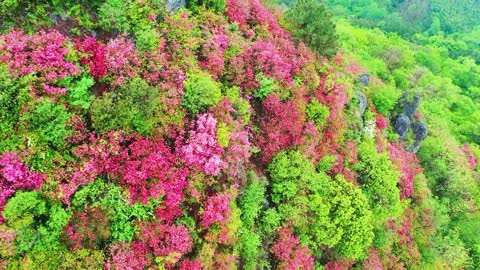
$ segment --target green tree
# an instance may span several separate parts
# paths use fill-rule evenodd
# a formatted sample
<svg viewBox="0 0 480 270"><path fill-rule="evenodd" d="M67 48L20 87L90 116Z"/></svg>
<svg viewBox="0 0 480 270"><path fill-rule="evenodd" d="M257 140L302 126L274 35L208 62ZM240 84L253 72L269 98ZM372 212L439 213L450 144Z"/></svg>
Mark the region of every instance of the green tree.
<svg viewBox="0 0 480 270"><path fill-rule="evenodd" d="M159 89L149 86L146 82L140 79L136 78L108 92L101 97L94 100L90 107L90 111L93 125L96 130L103 132L113 130L124 130L137 131L143 134L151 134L155 128L162 120L161 116L162 110L162 104Z"/></svg>
<svg viewBox="0 0 480 270"><path fill-rule="evenodd" d="M51 201L45 198L38 192L17 192L16 195L9 200L2 214L5 219L7 226L14 229L17 235L16 242L16 249L20 254L33 251L37 252L54 251L64 250L64 248L60 241L61 234L70 217L70 213L66 212L58 202Z"/></svg>
<svg viewBox="0 0 480 270"><path fill-rule="evenodd" d="M293 224L295 232L299 235L301 242L308 245L316 256L321 256L322 246L326 245L330 247L341 257L357 259L364 257L366 248L373 242L372 214L366 197L361 190L348 183L340 176L332 179L322 172L316 172L314 164L303 156L297 151L284 151L276 155L268 168L272 181L272 200L275 204L281 217L286 224Z"/></svg>
<svg viewBox="0 0 480 270"><path fill-rule="evenodd" d="M359 144L358 153L360 163L357 164L355 169L360 173L359 181L369 201L378 225L382 225L388 218L395 218L401 213L400 196L400 192L397 185L400 175L399 171L394 167L387 153L378 153L373 140L368 139Z"/></svg>
<svg viewBox="0 0 480 270"><path fill-rule="evenodd" d="M64 105L50 100L46 98L40 98L40 103L35 105L33 109L21 116L28 124L29 129L32 135L38 136L38 141L42 144L47 144L48 146L52 146L58 149L64 148L66 139L71 134L71 130L68 128L67 123L71 117L71 113L69 113Z"/></svg>
<svg viewBox="0 0 480 270"><path fill-rule="evenodd" d="M325 5L321 4L315 0L297 0L294 6L285 12L285 18L292 30L293 36L298 40L304 42L314 50L325 56L330 57L334 56L337 52L338 38L335 32L335 25L332 20L332 15L327 9Z"/></svg>

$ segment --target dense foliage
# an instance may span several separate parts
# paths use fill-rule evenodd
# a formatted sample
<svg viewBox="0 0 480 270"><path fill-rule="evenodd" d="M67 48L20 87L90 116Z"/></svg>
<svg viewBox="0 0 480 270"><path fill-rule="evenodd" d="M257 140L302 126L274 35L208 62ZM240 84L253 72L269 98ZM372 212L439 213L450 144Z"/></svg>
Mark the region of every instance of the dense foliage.
<svg viewBox="0 0 480 270"><path fill-rule="evenodd" d="M480 51L478 8L473 1L420 1L368 0L356 1L164 0L40 1L12 0L0 2L0 269L299 269L480 269L479 205L480 201Z"/></svg>

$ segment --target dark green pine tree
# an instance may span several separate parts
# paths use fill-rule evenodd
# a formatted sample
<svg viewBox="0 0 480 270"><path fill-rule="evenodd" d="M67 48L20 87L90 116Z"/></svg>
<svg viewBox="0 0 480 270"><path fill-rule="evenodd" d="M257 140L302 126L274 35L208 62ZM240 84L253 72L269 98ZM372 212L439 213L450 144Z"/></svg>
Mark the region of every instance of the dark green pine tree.
<svg viewBox="0 0 480 270"><path fill-rule="evenodd" d="M329 58L336 54L338 45L338 38L335 32L335 25L332 20L332 14L327 9L325 5L320 3L316 0L297 0L294 6L285 13L285 18L292 29L292 34L297 40L302 41L312 49Z"/></svg>

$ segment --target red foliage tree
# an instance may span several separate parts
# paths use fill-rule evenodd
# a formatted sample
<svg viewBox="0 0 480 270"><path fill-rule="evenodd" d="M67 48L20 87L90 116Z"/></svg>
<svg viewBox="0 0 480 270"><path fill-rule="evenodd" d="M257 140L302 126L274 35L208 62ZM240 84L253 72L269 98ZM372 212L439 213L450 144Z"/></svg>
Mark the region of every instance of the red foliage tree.
<svg viewBox="0 0 480 270"><path fill-rule="evenodd" d="M264 111L259 124L260 128L260 132L256 138L256 142L263 152L263 161L268 163L275 154L282 150L284 150L291 146L301 144L302 140L302 136L305 119L305 112L299 109L298 104L295 100L291 100L283 102L276 95L269 95L264 102Z"/></svg>
<svg viewBox="0 0 480 270"><path fill-rule="evenodd" d="M128 188L131 200L139 202L147 203L149 198L156 198L163 195L163 205L170 209L178 206L183 198L183 188L187 186L186 177L189 172L185 169L176 167L177 158L171 151L169 147L164 144L163 140L159 139L153 139L139 138L131 143L128 148L122 151L121 158L123 165L115 174L117 178L121 179L120 184Z"/></svg>
<svg viewBox="0 0 480 270"><path fill-rule="evenodd" d="M204 211L201 217L202 226L206 229L211 225L216 222L225 223L228 221L229 216L231 213L230 205L231 197L229 194L220 194L211 197L206 200L206 204L204 208Z"/></svg>
<svg viewBox="0 0 480 270"><path fill-rule="evenodd" d="M4 35L0 35L0 63L6 63L9 67L11 73L15 76L21 76L29 74L36 74L43 82L51 83L66 77L79 74L80 70L72 63L66 60L65 58L69 51L67 38L54 29L48 32L41 31L29 36L22 31L12 31Z"/></svg>
<svg viewBox="0 0 480 270"><path fill-rule="evenodd" d="M75 212L72 216L65 230L66 234L66 239L71 250L75 250L84 248L97 249L101 243L110 237L110 229L108 217L108 213L104 209L97 207L88 207L80 212Z"/></svg>
<svg viewBox="0 0 480 270"><path fill-rule="evenodd" d="M105 77L109 75L113 76L112 85L119 85L123 83L126 78L135 78L138 72L137 70L141 63L139 59L138 53L135 49L135 45L131 42L126 40L124 36L120 36L115 39L110 40L106 45L96 41L95 37L89 37L82 41L78 40L75 47L86 55L81 60L82 65L88 65L92 76L97 79Z"/></svg>
<svg viewBox="0 0 480 270"><path fill-rule="evenodd" d="M299 244L298 238L293 235L288 227L285 227L277 231L278 238L273 245L271 250L277 259L279 260L278 269L291 270L296 269L300 269L304 270L313 269L314 263L314 259L311 255L311 251L305 246Z"/></svg>
<svg viewBox="0 0 480 270"><path fill-rule="evenodd" d="M150 198L157 198L163 195L163 201L155 213L165 221L171 221L181 213L179 206L183 198L183 190L187 185L186 178L188 174L188 169L177 166L177 156L173 154L170 148L160 139L149 139L122 135L120 132L111 132L103 136L91 135L88 142L78 147L75 153L80 160L79 164L71 164L70 170L63 174L59 174L62 179L67 181L62 184L63 200L68 203L70 196L81 186L93 181L97 177L103 177L109 179L118 179L120 185L128 189L130 194L131 202L138 202L147 203Z"/></svg>
<svg viewBox="0 0 480 270"><path fill-rule="evenodd" d="M82 41L77 40L75 45L76 49L87 55L81 58L81 64L90 66L90 74L96 79L98 79L106 76L107 74L105 63L105 45L101 43L96 41L95 37L89 37Z"/></svg>
<svg viewBox="0 0 480 270"><path fill-rule="evenodd" d="M163 257L168 257L171 259L166 262L167 266L171 267L180 260L180 258L192 248L193 243L188 230L184 225L170 225L165 223L158 219L151 222L143 223L139 224L139 232L138 236L140 243L142 243L148 252L153 254L154 257L162 256Z"/></svg>

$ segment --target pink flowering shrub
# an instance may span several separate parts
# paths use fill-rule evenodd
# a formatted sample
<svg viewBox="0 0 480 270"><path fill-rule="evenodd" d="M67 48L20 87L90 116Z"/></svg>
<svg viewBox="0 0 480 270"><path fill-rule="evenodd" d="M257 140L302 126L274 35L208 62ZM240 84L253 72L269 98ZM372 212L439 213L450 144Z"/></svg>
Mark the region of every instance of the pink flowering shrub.
<svg viewBox="0 0 480 270"><path fill-rule="evenodd" d="M251 155L250 151L252 146L249 139L250 135L248 131L231 132L230 135L229 144L226 150L224 155L224 159L228 165L225 170L232 176L237 176L245 170L245 165L248 161Z"/></svg>
<svg viewBox="0 0 480 270"><path fill-rule="evenodd" d="M130 243L122 242L116 242L110 246L110 250L109 251L111 258L105 265L106 270L136 270L144 269L151 263L147 257L148 249L143 245L137 242Z"/></svg>
<svg viewBox="0 0 480 270"><path fill-rule="evenodd" d="M118 132L111 132L103 136L99 136L94 133L90 134L89 140L80 146L75 150L74 155L79 159L78 163L72 164L66 169L58 169L55 175L61 182L60 187L62 200L69 205L71 195L81 186L94 181L96 177L105 177L119 171L121 167L120 163L121 159L120 155L123 150L120 142L130 139Z"/></svg>
<svg viewBox="0 0 480 270"><path fill-rule="evenodd" d="M134 138L130 136L125 136L118 132L111 132L104 136L90 135L90 141L78 147L75 154L82 161L78 164L72 164L72 169L62 177L67 179L67 183L62 183L63 200L68 203L71 195L81 186L93 181L97 177L103 177L111 179L118 179L120 185L129 190L131 202L138 202L147 203L150 198L157 198L163 195L163 201L160 209L157 209L157 213L163 220L170 221L181 213L179 205L183 198L183 190L187 185L186 178L188 174L188 169L177 167L177 158L161 139Z"/></svg>
<svg viewBox="0 0 480 270"><path fill-rule="evenodd" d="M207 113L198 115L198 118L196 122L195 129L189 132L189 137L184 144L179 146L179 154L187 165L197 167L201 169L206 174L215 176L219 174L221 169L226 168L226 163L220 159L224 150L219 145L216 137L217 129L217 121L211 114Z"/></svg>
<svg viewBox="0 0 480 270"><path fill-rule="evenodd" d="M67 90L66 88L60 87L54 87L44 83L45 84L42 84L44 88L45 93L46 93L52 96L58 95L62 95L66 94Z"/></svg>
<svg viewBox="0 0 480 270"><path fill-rule="evenodd" d="M375 248L371 248L369 251L369 254L366 260L363 262L362 267L363 270L383 270L385 269L383 265L380 257L376 249Z"/></svg>
<svg viewBox="0 0 480 270"><path fill-rule="evenodd" d="M27 166L23 165L20 155L15 152L5 152L0 157L0 213L3 211L8 199L13 196L16 191L21 189L30 190L38 190L44 181L44 176L38 173L30 171ZM0 225L3 221L3 218L0 214Z"/></svg>
<svg viewBox="0 0 480 270"><path fill-rule="evenodd" d="M285 31L280 27L274 15L269 11L261 4L259 0L227 0L227 10L226 15L228 16L231 23L236 22L245 32L250 27L258 26L262 26L273 34L280 36L286 35Z"/></svg>
<svg viewBox="0 0 480 270"><path fill-rule="evenodd" d="M138 53L135 49L135 45L131 41L127 41L124 37L117 37L116 39L110 40L107 44L105 48L104 56L104 60L106 69L109 74L113 75L113 80L112 85L119 85L123 83L126 78L133 78L137 77L137 69L140 64Z"/></svg>
<svg viewBox="0 0 480 270"><path fill-rule="evenodd" d="M404 219L400 221L400 224L391 219L389 219L387 224L389 228L395 232L398 238L396 245L398 245L398 256L405 262L409 265L414 266L418 266L421 258L420 252L414 238L414 232L413 223L416 218L416 216L411 208L408 208L405 213Z"/></svg>
<svg viewBox="0 0 480 270"><path fill-rule="evenodd" d="M225 223L228 221L229 216L231 212L230 206L231 196L228 194L221 194L213 196L207 199L203 214L202 213L201 220L203 228L207 229L211 225L216 222Z"/></svg>
<svg viewBox="0 0 480 270"><path fill-rule="evenodd" d="M284 150L291 146L300 144L301 143L305 117L305 111L299 110L297 102L294 100L283 102L276 95L268 95L264 102L264 113L262 116L259 124L260 132L256 138L257 144L263 152L263 161L268 163L275 154L282 150Z"/></svg>
<svg viewBox="0 0 480 270"><path fill-rule="evenodd" d="M130 194L131 201L138 202L147 203L149 198L156 198L163 196L162 206L164 210L158 210L157 214L165 220L170 221L176 216L181 215L181 211L178 207L183 198L183 190L187 185L186 178L188 174L188 170L176 167L177 158L165 144L162 139L150 140L142 138L136 140L126 149L122 151L121 158L123 165L115 174L116 178L120 178L120 185L127 187Z"/></svg>
<svg viewBox="0 0 480 270"><path fill-rule="evenodd" d="M293 64L286 59L283 55L283 48L279 48L273 41L265 41L260 39L247 48L242 55L240 55L231 59L231 63L234 72L233 77L233 83L240 86L245 89L253 89L259 86L255 79L258 72L262 72L266 77L273 78L291 85L293 81L292 75L293 75L294 68Z"/></svg>
<svg viewBox="0 0 480 270"><path fill-rule="evenodd" d="M14 76L23 76L29 74L35 74L43 81L51 83L63 78L79 74L80 70L72 63L65 59L69 51L67 44L67 38L55 30L47 32L41 31L29 36L22 31L12 31L7 34L0 36L0 63L6 63Z"/></svg>
<svg viewBox="0 0 480 270"><path fill-rule="evenodd" d="M202 44L202 53L203 57L201 57L199 63L201 67L206 69L212 74L214 78L217 78L223 73L225 64L224 60L225 52L228 46L228 41L227 36L223 28L216 28L212 30L212 34L211 38Z"/></svg>
<svg viewBox="0 0 480 270"><path fill-rule="evenodd" d="M81 52L85 54L81 61L82 65L88 65L90 69L90 74L96 79L102 78L111 75L113 78L112 85L119 86L128 78L133 78L137 77L138 69L141 64L138 53L135 49L135 45L124 37L120 36L115 39L110 40L106 45L96 41L94 37L85 38L85 40L76 42L76 48Z"/></svg>
<svg viewBox="0 0 480 270"><path fill-rule="evenodd" d="M192 261L188 259L183 261L182 261L179 266L179 270L202 270L200 262L198 260Z"/></svg>
<svg viewBox="0 0 480 270"><path fill-rule="evenodd" d="M82 41L78 40L75 45L78 50L86 55L81 58L81 65L88 65L90 69L90 74L96 79L98 79L106 76L107 73L105 65L105 45L101 43L96 41L95 37L89 37Z"/></svg>
<svg viewBox="0 0 480 270"><path fill-rule="evenodd" d="M289 270L293 270L295 269L300 270L304 270L313 269L314 263L314 259L311 254L311 251L305 245L301 245L298 238L294 235L292 233L288 227L284 227L277 232L278 238L273 245L271 250L276 258L279 260L278 269Z"/></svg>
<svg viewBox="0 0 480 270"><path fill-rule="evenodd" d="M9 264L7 260L3 261L2 259L10 256L14 256L16 254L15 247L15 241L17 236L15 232L11 230L9 230L4 227L0 227L0 268L2 269L6 269L6 265Z"/></svg>
<svg viewBox="0 0 480 270"><path fill-rule="evenodd" d="M139 241L145 247L148 252L153 254L156 257L160 256L170 258L166 261L166 265L170 267L180 260L180 258L192 248L193 243L188 230L184 225L172 225L166 224L157 219L153 222L143 223L139 224L139 231L138 235Z"/></svg>
<svg viewBox="0 0 480 270"><path fill-rule="evenodd" d="M331 260L324 266L324 270L347 270L351 269L351 268L354 263L354 262L345 259L342 259L338 260Z"/></svg>
<svg viewBox="0 0 480 270"><path fill-rule="evenodd" d="M376 126L377 126L379 130L383 130L387 128L388 127L388 123L387 119L382 115L384 114L378 114L376 117Z"/></svg>
<svg viewBox="0 0 480 270"><path fill-rule="evenodd" d="M465 155L467 159L468 164L470 168L471 169L473 170L476 166L478 162L477 158L475 156L470 148L471 147L467 144L463 144L465 145L459 149L465 154Z"/></svg>
<svg viewBox="0 0 480 270"><path fill-rule="evenodd" d="M417 175L423 173L423 170L419 164L419 161L415 154L410 152L407 152L401 144L397 143L390 143L387 148L390 154L390 158L395 166L399 169L402 175L400 179L401 193L401 198L404 199L409 197L412 195L414 186L414 180Z"/></svg>

